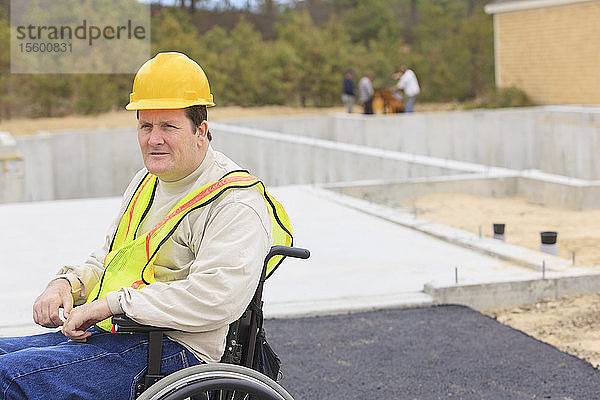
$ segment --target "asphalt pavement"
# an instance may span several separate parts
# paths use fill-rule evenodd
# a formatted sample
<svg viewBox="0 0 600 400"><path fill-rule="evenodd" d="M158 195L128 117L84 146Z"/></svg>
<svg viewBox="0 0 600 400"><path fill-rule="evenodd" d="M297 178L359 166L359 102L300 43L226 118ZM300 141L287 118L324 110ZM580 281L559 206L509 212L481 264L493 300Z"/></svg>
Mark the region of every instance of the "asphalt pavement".
<svg viewBox="0 0 600 400"><path fill-rule="evenodd" d="M346 400L374 398L381 399L494 399L575 399L590 400L599 398L600 373L589 364L467 307L450 305L378 311L365 313L309 318L266 320L267 338L282 360L283 379L279 382L297 399Z"/></svg>

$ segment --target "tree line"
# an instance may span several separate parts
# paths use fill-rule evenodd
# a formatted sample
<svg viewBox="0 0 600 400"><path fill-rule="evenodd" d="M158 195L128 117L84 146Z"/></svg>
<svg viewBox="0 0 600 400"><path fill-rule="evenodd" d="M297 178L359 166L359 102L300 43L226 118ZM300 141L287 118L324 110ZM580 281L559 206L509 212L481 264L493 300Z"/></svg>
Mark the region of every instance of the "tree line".
<svg viewBox="0 0 600 400"><path fill-rule="evenodd" d="M202 1L181 1L171 5L158 3L152 5L151 42L152 53L173 50L183 52L200 63L207 73L217 104L249 106L276 104L325 107L340 103L342 79L345 71L351 68L359 75L370 72L375 87L391 86L395 83L391 76L403 64L415 71L422 86L421 101L468 101L494 92L493 47L492 17L483 12L484 0L310 0L280 3L272 0L255 2L252 7L207 8ZM7 12L0 7L0 119L21 116L58 116L68 114L91 114L121 108L127 103L133 75L73 74L38 74L28 75L10 74L10 30Z"/></svg>

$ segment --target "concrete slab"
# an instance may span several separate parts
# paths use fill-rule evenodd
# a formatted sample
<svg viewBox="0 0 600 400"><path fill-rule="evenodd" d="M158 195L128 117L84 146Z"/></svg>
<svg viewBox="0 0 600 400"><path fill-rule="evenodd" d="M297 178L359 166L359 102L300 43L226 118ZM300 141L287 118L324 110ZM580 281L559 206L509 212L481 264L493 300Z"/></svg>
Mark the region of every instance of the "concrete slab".
<svg viewBox="0 0 600 400"><path fill-rule="evenodd" d="M11 334L21 330L29 334L44 332L44 328L35 328L31 315L31 309L33 302L61 266L82 262L92 250L102 243L106 230L120 207L121 198L103 198L99 199L71 200L28 203L0 204L0 220L2 220L2 230L0 234L0 272L4 278L0 280L0 334Z"/></svg>
<svg viewBox="0 0 600 400"><path fill-rule="evenodd" d="M265 292L265 313L267 317L318 315L385 308L431 304L436 299L423 292L426 283L448 288L456 285L456 276L460 285L474 285L493 282L520 281L541 279L541 272L508 263L497 258L439 240L429 235L339 203L322 195L321 190L310 186L273 187L271 192L285 205L292 221L297 246L309 248L313 254L309 260L289 260L269 279ZM0 270L5 278L0 281L0 335L31 333L43 330L34 326L31 317L31 304L61 264L80 263L93 248L101 244L107 227L120 205L120 198L104 198L0 205L0 218L3 222L0 244ZM563 271L548 271L554 278L567 274Z"/></svg>

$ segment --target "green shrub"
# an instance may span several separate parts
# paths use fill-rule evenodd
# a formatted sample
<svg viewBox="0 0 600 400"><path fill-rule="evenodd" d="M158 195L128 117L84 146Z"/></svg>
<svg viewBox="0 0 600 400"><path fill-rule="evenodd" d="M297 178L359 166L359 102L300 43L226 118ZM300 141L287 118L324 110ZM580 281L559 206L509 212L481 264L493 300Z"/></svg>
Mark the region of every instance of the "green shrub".
<svg viewBox="0 0 600 400"><path fill-rule="evenodd" d="M497 88L492 92L466 104L465 109L484 108L522 107L535 105L525 91L513 86L514 87L501 88Z"/></svg>
<svg viewBox="0 0 600 400"><path fill-rule="evenodd" d="M493 103L495 107L515 107L530 106L534 104L529 97L526 92L516 87L510 87L506 88L500 88L496 90Z"/></svg>

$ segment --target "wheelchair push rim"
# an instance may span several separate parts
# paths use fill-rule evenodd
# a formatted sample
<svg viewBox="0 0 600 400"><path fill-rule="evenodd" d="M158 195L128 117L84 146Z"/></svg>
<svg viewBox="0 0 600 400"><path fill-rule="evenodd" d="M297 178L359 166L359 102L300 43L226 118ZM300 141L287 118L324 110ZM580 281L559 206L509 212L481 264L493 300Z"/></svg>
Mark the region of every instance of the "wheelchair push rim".
<svg viewBox="0 0 600 400"><path fill-rule="evenodd" d="M216 399L225 398L230 399L293 400L290 394L277 383L268 377L254 370L241 366L229 364L205 364L187 368L174 373L157 382L145 391L138 399L143 400L172 400L192 398L203 398L198 395L205 394L205 398ZM219 394L227 394L220 397Z"/></svg>

